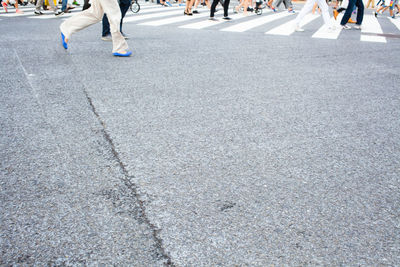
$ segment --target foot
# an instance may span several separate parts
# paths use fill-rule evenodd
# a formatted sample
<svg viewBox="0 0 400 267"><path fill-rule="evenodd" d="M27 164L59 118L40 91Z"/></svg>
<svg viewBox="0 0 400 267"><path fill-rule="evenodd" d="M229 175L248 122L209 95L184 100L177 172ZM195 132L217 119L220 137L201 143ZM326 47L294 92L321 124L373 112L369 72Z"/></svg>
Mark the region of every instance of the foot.
<svg viewBox="0 0 400 267"><path fill-rule="evenodd" d="M44 14L40 11L35 10L34 13L36 15L42 15Z"/></svg>
<svg viewBox="0 0 400 267"><path fill-rule="evenodd" d="M357 24L352 27L357 30L361 30L361 28L362 30L361 25Z"/></svg>
<svg viewBox="0 0 400 267"><path fill-rule="evenodd" d="M113 55L119 57L128 57L133 53L130 51L123 51L121 52L114 52Z"/></svg>
<svg viewBox="0 0 400 267"><path fill-rule="evenodd" d="M4 2L2 2L2 5L6 13L8 13L7 6L8 5Z"/></svg>
<svg viewBox="0 0 400 267"><path fill-rule="evenodd" d="M378 15L378 13L377 12L373 12L374 16L377 17Z"/></svg>
<svg viewBox="0 0 400 267"><path fill-rule="evenodd" d="M193 10L192 13L195 14L199 14L199 11L195 10Z"/></svg>
<svg viewBox="0 0 400 267"><path fill-rule="evenodd" d="M101 37L101 40L106 41L112 41L112 39L111 34L107 34L107 35Z"/></svg>
<svg viewBox="0 0 400 267"><path fill-rule="evenodd" d="M81 6L80 5L77 1L73 1L73 3L72 4L77 6Z"/></svg>
<svg viewBox="0 0 400 267"><path fill-rule="evenodd" d="M68 45L67 42L68 44L68 39L66 38L62 32L61 31L62 44L65 49L68 49Z"/></svg>
<svg viewBox="0 0 400 267"><path fill-rule="evenodd" d="M62 11L55 13L55 16L61 16L65 13Z"/></svg>
<svg viewBox="0 0 400 267"><path fill-rule="evenodd" d="M24 14L24 12L22 10L18 9L16 9L16 13L19 14Z"/></svg>
<svg viewBox="0 0 400 267"><path fill-rule="evenodd" d="M337 10L333 10L333 16L335 20L336 20L339 13Z"/></svg>
<svg viewBox="0 0 400 267"><path fill-rule="evenodd" d="M210 17L209 20L212 21L217 21L219 20L213 17Z"/></svg>
<svg viewBox="0 0 400 267"><path fill-rule="evenodd" d="M228 21L233 20L229 17L227 16L222 18L225 20Z"/></svg>
<svg viewBox="0 0 400 267"><path fill-rule="evenodd" d="M294 13L296 12L292 9L293 10L288 10L288 13Z"/></svg>
<svg viewBox="0 0 400 267"><path fill-rule="evenodd" d="M172 7L172 4L168 1L166 1L166 4L170 7Z"/></svg>
<svg viewBox="0 0 400 267"><path fill-rule="evenodd" d="M352 28L350 26L346 25L341 25L343 27L341 28L345 30L349 30Z"/></svg>
<svg viewBox="0 0 400 267"><path fill-rule="evenodd" d="M355 24L357 22L355 21L350 18L349 17L348 23Z"/></svg>

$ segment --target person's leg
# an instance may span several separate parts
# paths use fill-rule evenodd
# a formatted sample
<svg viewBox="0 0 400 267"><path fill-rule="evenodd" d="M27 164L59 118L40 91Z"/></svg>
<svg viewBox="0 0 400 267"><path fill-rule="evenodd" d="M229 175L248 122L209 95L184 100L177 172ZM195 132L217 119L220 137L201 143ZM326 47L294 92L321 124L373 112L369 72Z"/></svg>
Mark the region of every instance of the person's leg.
<svg viewBox="0 0 400 267"><path fill-rule="evenodd" d="M228 17L228 12L230 0L225 0L224 3L224 17Z"/></svg>
<svg viewBox="0 0 400 267"><path fill-rule="evenodd" d="M296 27L300 27L300 24L305 15L309 13L312 9L314 4L316 1L317 0L307 0L305 4L298 15L295 20L295 23Z"/></svg>
<svg viewBox="0 0 400 267"><path fill-rule="evenodd" d="M119 29L119 27L121 19L121 13L119 5L117 0L97 0L99 1L102 8L107 15L110 25L110 30L112 37L113 47L113 51L111 52L115 53L124 54L128 52L128 45L121 33Z"/></svg>
<svg viewBox="0 0 400 267"><path fill-rule="evenodd" d="M364 5L362 0L357 0L355 4L356 5L358 9L357 10L357 19L356 23L357 25L361 25L363 20L364 12Z"/></svg>
<svg viewBox="0 0 400 267"><path fill-rule="evenodd" d="M66 39L67 43L72 34L81 30L100 21L103 17L104 13L102 6L98 0L92 0L92 4L90 8L74 15L66 20L60 25L60 29Z"/></svg>
<svg viewBox="0 0 400 267"><path fill-rule="evenodd" d="M84 0L84 4L82 10L83 11L90 8L91 4L89 4L89 0Z"/></svg>
<svg viewBox="0 0 400 267"><path fill-rule="evenodd" d="M111 34L110 31L110 26L107 15L105 13L102 19L102 37L104 37Z"/></svg>
<svg viewBox="0 0 400 267"><path fill-rule="evenodd" d="M121 34L123 32L122 29L123 20L126 14L130 7L131 0L120 0L120 4L119 2L121 13L120 30Z"/></svg>
<svg viewBox="0 0 400 267"><path fill-rule="evenodd" d="M315 14L316 8L317 10L318 5L316 2L313 6L312 10L312 14Z"/></svg>
<svg viewBox="0 0 400 267"><path fill-rule="evenodd" d="M68 0L62 0L62 3L61 12L65 12L67 9Z"/></svg>
<svg viewBox="0 0 400 267"><path fill-rule="evenodd" d="M349 2L344 15L343 15L342 19L340 23L342 26L346 25L348 21L351 16L352 12L353 12L356 0L349 0Z"/></svg>
<svg viewBox="0 0 400 267"><path fill-rule="evenodd" d="M282 0L275 0L272 5L271 8L274 9L279 8L280 4L284 1Z"/></svg>
<svg viewBox="0 0 400 267"><path fill-rule="evenodd" d="M215 11L217 4L218 6L219 0L213 0L210 11L210 18L213 18L214 16Z"/></svg>
<svg viewBox="0 0 400 267"><path fill-rule="evenodd" d="M40 12L41 6L42 8L43 2L45 0L37 0L36 4L35 9L36 12Z"/></svg>
<svg viewBox="0 0 400 267"><path fill-rule="evenodd" d="M330 26L330 21L329 8L325 0L317 0L318 5L321 10L322 15L324 22L325 25Z"/></svg>
<svg viewBox="0 0 400 267"><path fill-rule="evenodd" d="M48 0L50 7L51 5L51 9L54 13L58 13L57 12L58 7L55 5L54 0Z"/></svg>

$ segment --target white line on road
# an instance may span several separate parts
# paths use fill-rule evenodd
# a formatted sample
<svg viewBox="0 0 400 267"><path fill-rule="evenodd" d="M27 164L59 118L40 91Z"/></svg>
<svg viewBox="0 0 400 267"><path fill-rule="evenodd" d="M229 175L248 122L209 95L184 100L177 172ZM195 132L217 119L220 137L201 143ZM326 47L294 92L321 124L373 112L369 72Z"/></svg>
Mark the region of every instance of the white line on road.
<svg viewBox="0 0 400 267"><path fill-rule="evenodd" d="M279 26L274 28L266 33L266 34L279 35L289 36L290 35L294 32L295 27L294 22L294 20L292 20ZM321 16L317 15L315 15L310 13L306 15L300 24L300 27L304 27L307 24L319 17Z"/></svg>
<svg viewBox="0 0 400 267"><path fill-rule="evenodd" d="M377 19L372 15L365 15L364 18L362 26L362 33L369 33L382 34L383 32ZM386 38L381 36L376 36L366 35L362 34L360 38L361 41L372 42L381 42L386 43Z"/></svg>
<svg viewBox="0 0 400 267"><path fill-rule="evenodd" d="M182 15L174 17L165 19L146 22L145 22L138 25L155 26L159 26L176 23L179 22L188 21L190 20L204 17L209 16L209 12L205 12L200 14L198 14L191 16L185 16L182 11L178 11L182 13L180 14Z"/></svg>
<svg viewBox="0 0 400 267"><path fill-rule="evenodd" d="M217 20L219 21L214 21L206 20L189 24L188 24L178 27L181 28L198 29L202 29L224 23L228 22L222 19ZM230 17L234 20L235 21L246 17L241 14L236 14Z"/></svg>
<svg viewBox="0 0 400 267"><path fill-rule="evenodd" d="M398 19L394 19L390 17L387 18L400 30L400 21Z"/></svg>
<svg viewBox="0 0 400 267"><path fill-rule="evenodd" d="M342 28L340 25L339 26L333 17L332 17L329 24L335 28L330 28L325 24L322 25L312 36L312 38L333 39L337 39L341 32ZM337 19L339 20L339 15Z"/></svg>
<svg viewBox="0 0 400 267"><path fill-rule="evenodd" d="M169 16L180 14L183 16L183 9L179 10L169 11L167 12L153 13L141 16L139 11L138 16L133 16L126 18L124 18L123 22L131 22L143 20L155 18L159 18Z"/></svg>
<svg viewBox="0 0 400 267"><path fill-rule="evenodd" d="M264 16L260 18L252 19L252 20L241 23L225 28L221 29L221 31L238 32L243 32L248 30L268 23L279 19L282 18L292 15L292 13L284 12L280 12L280 13Z"/></svg>

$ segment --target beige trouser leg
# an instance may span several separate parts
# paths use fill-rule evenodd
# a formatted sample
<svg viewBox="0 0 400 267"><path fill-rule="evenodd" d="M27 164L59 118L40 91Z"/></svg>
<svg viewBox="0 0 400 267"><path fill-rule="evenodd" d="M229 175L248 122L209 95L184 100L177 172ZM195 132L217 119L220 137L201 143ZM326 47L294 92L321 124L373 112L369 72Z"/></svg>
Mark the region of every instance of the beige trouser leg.
<svg viewBox="0 0 400 267"><path fill-rule="evenodd" d="M117 0L92 0L91 7L71 17L65 21L60 25L60 29L67 39L71 39L70 38L72 34L81 30L102 20L104 13L106 13L110 24L110 31L112 36L113 46L113 52L124 53L128 50L128 46L126 42L119 29L121 17L121 12Z"/></svg>
<svg viewBox="0 0 400 267"><path fill-rule="evenodd" d="M36 11L40 11L40 10L43 5L43 1L45 0L38 0L36 4L35 9ZM48 1L50 6L51 6L53 12L56 13L57 9L57 7L54 3L54 0L50 0Z"/></svg>

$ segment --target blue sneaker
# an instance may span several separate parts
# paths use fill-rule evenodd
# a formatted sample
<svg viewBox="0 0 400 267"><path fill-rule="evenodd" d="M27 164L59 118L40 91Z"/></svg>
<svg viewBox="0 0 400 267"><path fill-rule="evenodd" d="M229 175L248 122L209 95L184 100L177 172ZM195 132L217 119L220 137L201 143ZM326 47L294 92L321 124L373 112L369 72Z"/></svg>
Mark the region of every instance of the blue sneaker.
<svg viewBox="0 0 400 267"><path fill-rule="evenodd" d="M186 4L180 3L179 6L186 6Z"/></svg>
<svg viewBox="0 0 400 267"><path fill-rule="evenodd" d="M172 4L168 1L164 2L169 6L172 7Z"/></svg>
<svg viewBox="0 0 400 267"><path fill-rule="evenodd" d="M123 53L114 52L113 54L114 56L123 57L128 57L133 53L130 51L125 52L127 53L121 54Z"/></svg>
<svg viewBox="0 0 400 267"><path fill-rule="evenodd" d="M62 40L62 44L65 49L68 49L68 45L65 41L65 37L63 33L61 33Z"/></svg>

